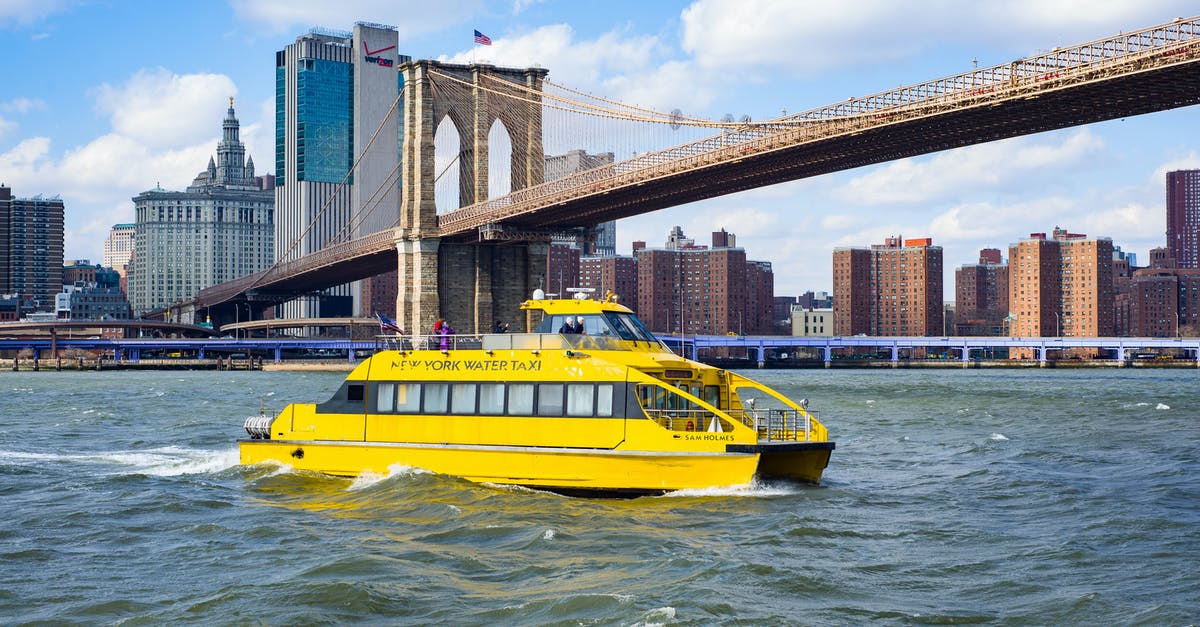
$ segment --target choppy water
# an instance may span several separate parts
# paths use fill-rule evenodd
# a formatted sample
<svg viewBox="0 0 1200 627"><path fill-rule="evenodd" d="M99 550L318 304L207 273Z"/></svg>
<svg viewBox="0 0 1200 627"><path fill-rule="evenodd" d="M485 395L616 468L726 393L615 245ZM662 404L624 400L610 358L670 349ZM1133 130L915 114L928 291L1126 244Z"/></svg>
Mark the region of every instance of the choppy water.
<svg viewBox="0 0 1200 627"><path fill-rule="evenodd" d="M575 499L412 471L353 481L235 464L243 417L294 400L324 400L343 378L338 374L255 372L134 373L130 372L0 373L0 624L458 624L657 625L743 624L1186 624L1200 622L1199 371L1092 370L890 371L773 371L750 373L819 408L838 445L822 487L772 484L626 500Z"/></svg>

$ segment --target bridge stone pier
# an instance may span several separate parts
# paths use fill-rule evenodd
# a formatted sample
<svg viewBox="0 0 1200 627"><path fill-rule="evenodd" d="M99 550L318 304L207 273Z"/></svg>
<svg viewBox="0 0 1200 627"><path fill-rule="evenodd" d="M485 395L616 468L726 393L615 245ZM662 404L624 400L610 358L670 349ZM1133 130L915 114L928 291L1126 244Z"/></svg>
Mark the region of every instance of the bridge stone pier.
<svg viewBox="0 0 1200 627"><path fill-rule="evenodd" d="M541 108L503 95L506 83L540 92L547 70L539 68L515 69L476 64L458 65L420 59L400 66L404 93L401 154L402 184L399 225L395 240L398 256L397 322L409 333L428 333L437 317L446 318L459 333L488 332L496 319L509 322L513 331L525 330L525 319L518 307L544 281L548 241L494 242L441 241L433 187L438 174L435 162L435 136L439 123L448 118L459 133L459 207L488 200L488 134L497 119L506 129L512 143L511 186L512 191L542 183L544 166Z"/></svg>

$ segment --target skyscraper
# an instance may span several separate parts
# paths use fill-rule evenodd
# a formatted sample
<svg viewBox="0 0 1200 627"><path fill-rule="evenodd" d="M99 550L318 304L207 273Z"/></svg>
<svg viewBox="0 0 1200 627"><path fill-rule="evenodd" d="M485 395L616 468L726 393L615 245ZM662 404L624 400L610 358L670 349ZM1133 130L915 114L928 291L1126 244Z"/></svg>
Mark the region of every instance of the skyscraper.
<svg viewBox="0 0 1200 627"><path fill-rule="evenodd" d="M396 104L401 90L401 76L397 71L397 34L396 27L359 22L350 33L313 29L276 54L276 255L279 260L289 261L319 250L329 244L395 226L399 213L400 106ZM354 284L331 289L324 308L315 298L291 302L280 308L284 317L313 317L321 315L371 314L369 301L380 301L379 293L387 293L387 286ZM394 309L395 275L391 274L391 294Z"/></svg>
<svg viewBox="0 0 1200 627"><path fill-rule="evenodd" d="M65 210L63 201L57 195L48 199L40 195L29 198L15 198L8 186L0 185L0 293L31 297L33 311L52 312L55 306L55 296L62 288Z"/></svg>
<svg viewBox="0 0 1200 627"><path fill-rule="evenodd" d="M1174 259L1177 267L1187 269L1200 267L1200 170L1181 170L1166 173L1166 195L1167 247L1168 255Z"/></svg>
<svg viewBox="0 0 1200 627"><path fill-rule="evenodd" d="M874 335L921 336L942 335L944 330L942 263L942 250L940 246L933 246L930 238L904 239L898 236L886 238L884 245L873 245L870 249L856 248L836 248L833 254L834 324L836 335Z"/></svg>
<svg viewBox="0 0 1200 627"><path fill-rule="evenodd" d="M136 225L132 223L115 224L104 242L103 259L103 265L115 269L124 277L133 253L135 237Z"/></svg>
<svg viewBox="0 0 1200 627"><path fill-rule="evenodd" d="M128 279L129 299L135 312L139 314L194 297L201 289L268 268L274 259L274 193L263 179L255 176L253 160L247 156L239 135L240 128L231 97L215 159L210 158L207 168L198 174L185 192L169 191L159 187L135 196L134 253Z"/></svg>

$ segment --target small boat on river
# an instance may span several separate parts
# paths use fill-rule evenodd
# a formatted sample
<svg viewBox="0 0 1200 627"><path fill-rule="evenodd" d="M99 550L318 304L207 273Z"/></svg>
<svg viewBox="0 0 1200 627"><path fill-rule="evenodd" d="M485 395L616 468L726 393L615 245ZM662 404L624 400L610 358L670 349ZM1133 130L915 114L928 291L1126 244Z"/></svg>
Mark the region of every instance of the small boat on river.
<svg viewBox="0 0 1200 627"><path fill-rule="evenodd" d="M756 477L818 483L835 447L814 411L747 377L678 356L646 329L633 313L610 296L605 298L544 299L539 292L521 306L538 325L535 332L442 336L449 340L443 349L438 338L402 336L387 338L393 345L359 364L327 402L290 405L276 415L251 416L244 425L250 438L239 441L241 464L278 462L298 469L351 477L409 466L486 483L516 485L568 494L629 496L687 489L745 485ZM569 321L582 322L581 330L564 324Z"/></svg>

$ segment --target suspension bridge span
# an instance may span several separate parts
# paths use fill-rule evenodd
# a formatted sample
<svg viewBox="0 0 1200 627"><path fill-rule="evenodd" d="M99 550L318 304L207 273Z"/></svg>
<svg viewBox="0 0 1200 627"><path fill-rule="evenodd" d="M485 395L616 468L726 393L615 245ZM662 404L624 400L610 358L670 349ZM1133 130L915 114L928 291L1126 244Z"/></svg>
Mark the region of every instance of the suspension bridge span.
<svg viewBox="0 0 1200 627"><path fill-rule="evenodd" d="M400 271L397 318L404 328L425 329L436 317L451 317L467 330L482 332L497 318L523 323L517 308L545 273L546 242L550 234L758 187L990 141L1187 106L1200 103L1200 16L1045 52L1003 64L877 93L766 121L716 122L611 103L588 105L547 93L546 70L414 61L403 64L403 149L397 174L402 192L396 227L328 243L315 253L281 262L267 270L202 290L192 306L198 309L255 298L280 300L392 270ZM571 110L607 118L712 129L707 137L544 182L542 126L548 111ZM452 119L460 135L459 208L438 214L433 189L437 177L433 137L440 120ZM512 136L511 193L489 199L487 129L491 120L501 120Z"/></svg>

